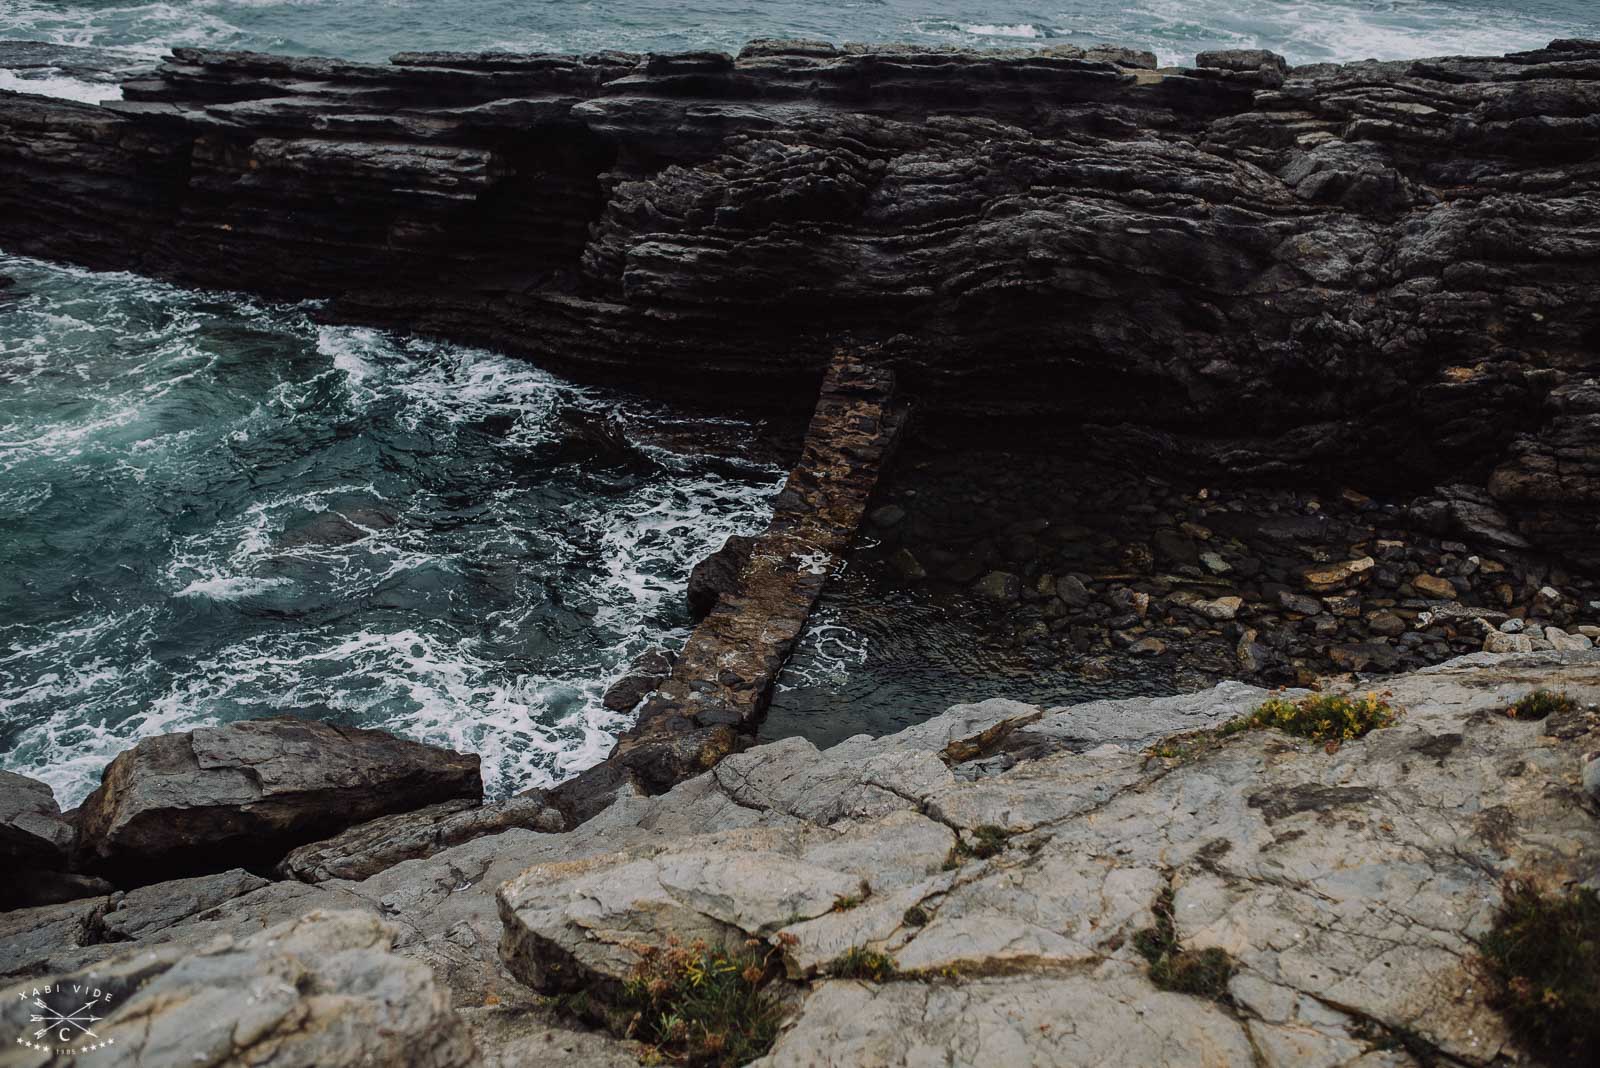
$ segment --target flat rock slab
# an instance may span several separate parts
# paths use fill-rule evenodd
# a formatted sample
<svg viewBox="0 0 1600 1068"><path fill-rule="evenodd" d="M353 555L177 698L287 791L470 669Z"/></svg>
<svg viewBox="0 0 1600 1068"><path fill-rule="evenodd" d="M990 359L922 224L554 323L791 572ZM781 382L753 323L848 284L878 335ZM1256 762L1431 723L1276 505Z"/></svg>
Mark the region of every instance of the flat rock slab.
<svg viewBox="0 0 1600 1068"><path fill-rule="evenodd" d="M1233 685L1178 699L1093 703L1043 716L1025 706L964 706L898 737L852 739L823 752L795 738L739 753L681 790L709 781L727 798L780 824L533 867L501 888L502 954L512 975L549 994L581 989L603 997L633 972L641 948L696 937L735 946L753 938L783 959L795 1010L765 1065L1082 1064L1411 1065L1394 1036L1452 1062L1485 1066L1522 1056L1475 971L1476 946L1500 907L1503 880L1515 871L1558 885L1594 880L1600 817L1581 800L1587 754L1600 748L1600 653L1469 656L1437 668L1384 680L1404 714L1396 725L1330 749L1271 730L1254 730L1141 752L1154 734L1228 722L1262 696ZM1169 898L1177 940L1184 949L1223 949L1235 964L1227 1005L1157 990L1135 946ZM1506 717L1507 705L1539 687L1566 691L1580 707L1535 723ZM842 981L840 960L854 949L884 955L896 971L883 985ZM1034 756L1007 768L982 755L987 744L1009 745L1035 730ZM1073 747L1122 732L1131 743Z"/></svg>
<svg viewBox="0 0 1600 1068"><path fill-rule="evenodd" d="M478 757L419 744L383 733L286 718L247 721L147 739L117 757L106 769L101 786L84 801L79 818L84 866L135 885L174 876L238 866L267 870L290 848L374 817L459 798L479 799L482 791Z"/></svg>
<svg viewBox="0 0 1600 1068"><path fill-rule="evenodd" d="M92 970L42 979L0 992L0 1024L8 1036L29 1035L32 1046L9 1041L0 1062L22 1068L66 1063L153 1068L158 1065L213 1066L269 1063L287 1068L329 1068L346 1065L464 1068L477 1062L471 1036L427 968L390 953L397 929L364 912L314 912L245 939L219 938L200 948L174 946L136 952L99 963ZM67 1027L67 1042L56 1029L35 1040L36 998L53 1011L70 1014L92 999L97 1020L92 1040Z"/></svg>

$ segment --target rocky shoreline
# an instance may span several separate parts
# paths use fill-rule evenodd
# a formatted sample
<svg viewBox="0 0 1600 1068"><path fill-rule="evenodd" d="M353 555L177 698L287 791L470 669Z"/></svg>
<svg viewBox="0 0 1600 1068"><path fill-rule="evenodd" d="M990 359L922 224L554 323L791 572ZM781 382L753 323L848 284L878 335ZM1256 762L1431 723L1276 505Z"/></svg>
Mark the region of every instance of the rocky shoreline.
<svg viewBox="0 0 1600 1068"><path fill-rule="evenodd" d="M0 1049L0 1064L302 1064L632 1064L650 1051L628 1036L627 992L640 964L697 939L766 957L747 977L782 1020L760 1065L914 1064L929 1055L1060 1064L1384 1065L1541 1063L1515 1037L1479 973L1479 948L1514 877L1549 888L1600 887L1600 652L1470 656L1382 681L1398 722L1341 744L1311 743L1276 730L1222 730L1269 695L1239 682L1181 696L1041 709L999 699L957 708L896 736L855 738L824 751L794 738L740 752L654 798L626 788L592 820L565 831L537 804L452 802L383 817L295 850L271 878L215 862L215 871L128 889L86 883L71 900L0 912L0 1024L22 1034L36 992L90 984L112 995L92 1051L21 1042ZM216 787L271 750L313 779L318 760L336 768L348 747L315 731L284 734L280 719L145 741L89 806L66 816L18 775L0 782L0 842L14 871L53 856L98 856L105 827L84 815L118 799L125 819L189 798L196 809L248 818L305 794L292 789L216 804ZM1228 967L1212 993L1178 992L1153 968L1149 931ZM404 754L431 764L441 786L473 760L374 735L364 741L398 775ZM235 755L177 775L146 757L206 733L209 751ZM332 796L293 832L305 839L360 813ZM1566 696L1545 719L1514 718L1507 710L1535 690ZM163 824L191 846L226 838L228 822Z"/></svg>
<svg viewBox="0 0 1600 1068"><path fill-rule="evenodd" d="M995 650L1019 650L1036 670L1066 679L1135 678L1156 668L1192 686L1236 677L1267 685L1302 685L1329 673L1409 671L1467 653L1586 649L1600 636L1600 582L1529 545L1489 496L1463 484L1407 499L1377 499L1348 486L1320 492L1199 482L1059 456L929 449L889 477L851 562L875 576L856 596L869 600L908 590L966 621L972 635Z"/></svg>
<svg viewBox="0 0 1600 1068"><path fill-rule="evenodd" d="M387 65L186 49L123 85L125 100L101 106L0 92L0 246L17 253L327 302L328 317L424 332L525 354L568 374L659 392L805 408L833 351L871 344L930 418L1053 428L1154 469L1214 479L1362 485L1368 494L1417 494L1460 483L1487 492L1521 537L1590 571L1599 565L1600 480L1594 354L1600 323L1600 251L1593 236L1597 42L1562 40L1523 54L1291 68L1270 52L1209 52L1182 69L1121 48L986 52L756 40L736 55L401 54Z"/></svg>
<svg viewBox="0 0 1600 1068"><path fill-rule="evenodd" d="M1515 56L1291 68L1269 52L1213 52L1172 70L1125 48L986 53L758 40L739 54L545 56L400 54L389 66L181 49L105 107L0 91L0 245L20 253L328 302L326 315L487 343L587 377L816 411L769 530L697 568L690 594L705 616L682 653L639 663L606 702L639 718L606 762L557 788L484 803L476 757L307 720L271 718L146 739L114 761L82 808L63 814L43 783L1 774L0 1064L631 1064L643 1059L798 1066L938 1063L1342 1065L1582 1063L1517 1022L1485 956L1517 900L1592 902L1600 884L1600 541L1600 238L1595 238L1600 42L1565 41ZM857 557L903 584L982 609L1008 644L1087 677L1153 661L1211 687L1173 696L1040 707L1003 699L958 705L892 736L751 744L776 677L865 518ZM978 506L944 466L958 435L1031 436L1042 420L1077 450L1041 468L987 471ZM42 1000L87 988L106 1000L94 1042L29 1024ZM739 1010L690 1041L672 985L686 967ZM1298 735L1263 710L1314 697L1304 686L1373 722ZM909 397L925 422L895 471Z"/></svg>

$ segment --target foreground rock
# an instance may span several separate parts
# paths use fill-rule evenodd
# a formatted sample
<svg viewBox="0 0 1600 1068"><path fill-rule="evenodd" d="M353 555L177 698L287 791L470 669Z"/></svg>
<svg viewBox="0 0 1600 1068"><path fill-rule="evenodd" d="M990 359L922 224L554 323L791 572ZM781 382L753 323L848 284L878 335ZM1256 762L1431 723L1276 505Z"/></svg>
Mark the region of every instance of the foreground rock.
<svg viewBox="0 0 1600 1068"><path fill-rule="evenodd" d="M1434 518L1476 528L1483 500L1507 515L1495 536L1555 549L1599 569L1600 459L1593 349L1600 318L1600 250L1590 227L1597 42L1564 40L1514 55L1290 67L1266 52L1208 52L1191 68L1154 69L1146 54L1064 47L997 53L757 40L736 55L406 53L383 65L182 48L108 108L10 93L0 99L0 246L22 254L331 301L327 314L525 352L575 374L703 395L732 392L799 407L840 343L875 346L929 413L1039 415L1110 454L1239 478L1349 481L1412 492L1463 486Z"/></svg>
<svg viewBox="0 0 1600 1068"><path fill-rule="evenodd" d="M650 946L698 936L736 948L752 938L782 954L798 1007L766 1063L784 1065L922 1064L925 1060L1041 1064L1416 1064L1399 1049L1481 1066L1520 1054L1475 975L1475 942L1494 918L1503 877L1517 871L1553 885L1600 881L1600 813L1583 802L1584 755L1600 743L1600 654L1479 655L1385 681L1404 719L1334 751L1268 730L1140 750L1156 730L1223 721L1260 697L1243 687L1152 707L1113 742L1136 701L1044 714L1000 701L959 709L892 739L857 739L822 753L795 738L727 758L709 777L748 811L784 817L779 823L684 838L530 868L500 890L504 960L516 976L546 992L617 990ZM1176 937L1185 949L1221 948L1233 962L1229 1007L1153 986L1133 936L1154 926L1169 899ZM1561 689L1581 704L1546 721L1519 722L1504 715L1508 703L1540 686ZM885 954L897 975L882 986L834 976L851 950Z"/></svg>
<svg viewBox="0 0 1600 1068"><path fill-rule="evenodd" d="M219 938L198 949L170 948L136 952L103 962L90 971L50 977L0 992L0 1023L8 1035L27 1036L0 1052L0 1063L21 1066L73 1063L127 1066L275 1064L293 1068L351 1065L463 1068L476 1062L472 1039L428 969L390 954L397 929L360 912L314 912L245 939ZM87 1003L93 1006L92 1036L68 1025L38 1033L36 999L55 1012L71 1014Z"/></svg>
<svg viewBox="0 0 1600 1068"><path fill-rule="evenodd" d="M15 773L0 771L0 858L51 867L64 867L76 839L76 831L72 823L63 817L51 789L47 784Z"/></svg>
<svg viewBox="0 0 1600 1068"><path fill-rule="evenodd" d="M1266 691L1234 683L1174 698L1117 700L1047 710L1001 699L958 707L892 737L857 737L823 751L797 737L747 750L655 797L624 788L611 806L577 829L554 834L517 826L396 863L367 877L273 882L236 870L61 905L0 913L0 974L20 979L73 973L133 953L166 960L249 938L317 910L357 910L393 927L389 954L426 967L462 1010L484 1064L628 1063L640 1050L547 1014L533 995L582 990L604 997L628 979L641 948L695 935L773 951L790 1017L767 1063L840 1065L940 1062L1408 1066L1438 1051L1462 1063L1488 1065L1517 1052L1473 976L1473 944L1497 909L1501 876L1515 869L1551 885L1600 880L1600 808L1584 794L1600 765L1600 652L1499 657L1479 654L1381 683L1409 713L1397 725L1331 751L1271 731L1195 740L1258 703ZM1232 1006L1156 989L1132 944L1171 895L1175 934L1186 949L1225 948L1238 970L1227 983ZM1542 721L1518 722L1502 714L1509 702L1539 687L1566 691L1580 706ZM883 985L838 977L841 956L856 948L884 953L899 970ZM464 816L440 805L430 822Z"/></svg>
<svg viewBox="0 0 1600 1068"><path fill-rule="evenodd" d="M289 849L372 817L460 798L476 801L482 794L478 757L422 745L379 732L284 718L247 721L147 739L117 757L106 769L101 786L86 799L78 814L84 866L128 883L146 883L180 874L242 866L267 871Z"/></svg>

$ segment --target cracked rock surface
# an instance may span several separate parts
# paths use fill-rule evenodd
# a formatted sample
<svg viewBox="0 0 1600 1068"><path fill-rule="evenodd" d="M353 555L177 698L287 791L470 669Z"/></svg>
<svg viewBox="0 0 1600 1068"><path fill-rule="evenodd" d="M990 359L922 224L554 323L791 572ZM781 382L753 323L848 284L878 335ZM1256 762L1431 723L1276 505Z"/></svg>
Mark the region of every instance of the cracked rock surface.
<svg viewBox="0 0 1600 1068"><path fill-rule="evenodd" d="M104 992L92 1049L62 1054L9 1042L0 1059L6 1066L105 1065L145 1068L269 1063L287 1068L319 1068L330 1065L407 1065L419 1068L459 1068L474 1063L474 1048L464 1023L451 1009L449 997L426 967L391 955L395 929L368 913L316 911L239 941L223 936L191 950L174 947L137 951L56 980L65 991L82 984ZM9 1035L31 1033L32 983L0 992L0 1023ZM59 992L60 1011L71 1011L84 999Z"/></svg>
<svg viewBox="0 0 1600 1068"><path fill-rule="evenodd" d="M890 739L852 739L823 753L794 738L729 757L705 778L764 826L690 836L531 867L500 889L504 960L513 974L541 991L604 990L629 977L642 949L675 936L738 945L750 937L780 948L800 1005L765 1064L800 1065L959 1063L1373 1065L1410 1063L1394 1035L1461 1062L1484 1065L1517 1051L1473 971L1474 941L1492 924L1505 874L1526 871L1555 883L1600 881L1600 820L1580 790L1584 755L1599 739L1600 655L1472 656L1384 682L1403 719L1333 750L1273 731L1249 731L1161 756L1142 750L1149 738L1224 721L1260 699L1235 684L1164 701L1098 703L1046 714L1005 701L962 707ZM1237 966L1222 1002L1157 990L1132 942L1168 892L1181 946L1225 949ZM883 952L897 964L897 977L881 985L830 977L833 962L853 947ZM1580 710L1537 723L1505 717L1509 702L1543 685L1578 698ZM981 736L1014 763L952 743Z"/></svg>
<svg viewBox="0 0 1600 1068"><path fill-rule="evenodd" d="M1552 885L1600 882L1600 807L1585 791L1586 756L1600 749L1600 652L1471 655L1435 668L1378 680L1404 718L1334 751L1272 731L1198 736L1253 707L1265 693L1233 682L1185 696L1042 709L1001 699L961 706L891 737L855 737L823 751L798 738L755 747L654 798L626 790L597 817L563 834L517 826L393 864L363 878L268 882L241 870L0 914L0 974L9 982L116 968L130 956L168 963L224 945L246 945L313 912L353 913L382 932L383 967L423 976L456 1006L481 1064L630 1064L640 1049L552 1014L535 996L582 991L604 998L630 975L641 949L674 937L774 947L775 989L792 1009L766 1064L839 1066L956 1063L1401 1066L1414 1063L1409 1048L1480 1066L1519 1054L1473 973L1474 940L1492 923L1506 873L1526 873ZM1223 948L1237 967L1222 1002L1157 989L1133 943L1167 901L1183 949ZM1566 691L1580 707L1533 723L1506 718L1506 705L1538 687ZM837 977L836 961L853 948L885 953L897 971L882 985Z"/></svg>

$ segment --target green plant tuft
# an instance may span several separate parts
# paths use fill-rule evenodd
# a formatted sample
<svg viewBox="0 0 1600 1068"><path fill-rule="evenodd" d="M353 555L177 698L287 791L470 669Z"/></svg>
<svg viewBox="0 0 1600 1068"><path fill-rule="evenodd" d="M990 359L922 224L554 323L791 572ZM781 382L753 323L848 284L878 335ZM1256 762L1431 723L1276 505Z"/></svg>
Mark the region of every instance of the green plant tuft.
<svg viewBox="0 0 1600 1068"><path fill-rule="evenodd" d="M1491 1003L1503 1013L1518 1039L1556 1065L1593 1065L1592 1056L1600 1047L1600 893L1580 886L1562 895L1544 894L1528 882L1514 879L1506 884L1502 907L1494 925L1479 945L1484 968L1491 982Z"/></svg>
<svg viewBox="0 0 1600 1068"><path fill-rule="evenodd" d="M1398 722L1402 712L1374 694L1359 698L1333 694L1313 694L1295 701L1272 697L1247 715L1224 725L1218 733L1225 736L1251 729L1277 729L1318 742L1341 742L1360 738L1373 730L1391 726Z"/></svg>
<svg viewBox="0 0 1600 1068"><path fill-rule="evenodd" d="M632 1013L623 1028L625 1035L643 1041L662 1062L698 1066L741 1066L767 1053L776 1038L781 1014L778 1004L763 991L772 950L764 958L712 948L698 940L686 946L671 940L666 948L647 947L641 950L641 959L623 989L622 1008Z"/></svg>
<svg viewBox="0 0 1600 1068"><path fill-rule="evenodd" d="M1227 952L1217 947L1195 950L1183 949L1179 943L1173 918L1173 894L1170 888L1163 891L1152 908L1156 921L1154 926L1134 934L1134 947L1149 964L1149 979L1160 989L1220 1000L1226 997L1227 985L1237 968Z"/></svg>
<svg viewBox="0 0 1600 1068"><path fill-rule="evenodd" d="M852 895L844 895L836 898L833 905L833 911L838 912L851 910L862 904L865 899L863 895L857 894Z"/></svg>
<svg viewBox="0 0 1600 1068"><path fill-rule="evenodd" d="M1507 708L1506 715L1512 719L1533 721L1542 720L1556 713L1570 713L1577 710L1579 704L1565 693L1557 693L1544 689L1538 689L1524 696Z"/></svg>
<svg viewBox="0 0 1600 1068"><path fill-rule="evenodd" d="M861 979L877 983L882 983L893 977L896 971L896 965L888 955L862 947L853 947L828 965L828 972L835 977Z"/></svg>
<svg viewBox="0 0 1600 1068"><path fill-rule="evenodd" d="M904 910L903 921L906 926L920 927L926 925L930 919L930 915L920 906L914 905Z"/></svg>
<svg viewBox="0 0 1600 1068"><path fill-rule="evenodd" d="M965 847L970 855L979 859L987 859L998 855L1004 851L1011 835L1004 829L994 825L981 825L970 832L972 841Z"/></svg>

